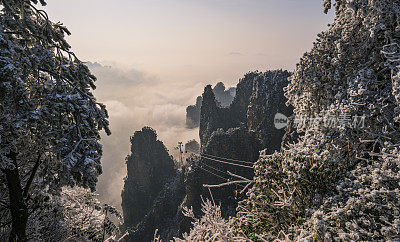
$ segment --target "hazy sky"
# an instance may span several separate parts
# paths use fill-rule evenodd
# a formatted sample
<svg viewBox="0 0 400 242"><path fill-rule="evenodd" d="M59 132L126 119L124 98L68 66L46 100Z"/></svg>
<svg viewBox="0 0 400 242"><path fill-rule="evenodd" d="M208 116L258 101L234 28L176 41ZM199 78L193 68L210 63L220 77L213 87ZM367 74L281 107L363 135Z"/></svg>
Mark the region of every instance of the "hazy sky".
<svg viewBox="0 0 400 242"><path fill-rule="evenodd" d="M178 141L185 142L194 138L198 139L198 130L188 130L185 126L185 112L187 105L194 104L196 97L202 93L204 86L222 81L228 86L236 86L239 78L249 71L273 69L287 69L292 70L304 52L309 51L317 34L326 28L327 24L332 21L333 16L323 14L322 0L68 0L48 0L47 12L52 20L64 23L73 34L68 39L74 51L81 60L102 63L89 65L92 71L98 78L95 94L98 100L106 104L110 115L110 127L113 134L108 137L102 133L102 142L104 149L102 160L103 171L97 187L101 200L119 207L121 202L121 191L126 173L125 158L130 152L129 136L144 126L150 126L156 129L159 137L173 154Z"/></svg>
<svg viewBox="0 0 400 242"><path fill-rule="evenodd" d="M97 61L122 67L139 69L153 74L164 80L185 81L192 82L218 80L234 83L249 70L264 70L268 68L276 68L293 69L297 61L306 50L310 49L316 34L325 28L327 23L331 21L333 15L324 15L322 7L322 0L49 0L47 9L52 19L63 22L72 32L72 36L68 38L75 51L82 60Z"/></svg>

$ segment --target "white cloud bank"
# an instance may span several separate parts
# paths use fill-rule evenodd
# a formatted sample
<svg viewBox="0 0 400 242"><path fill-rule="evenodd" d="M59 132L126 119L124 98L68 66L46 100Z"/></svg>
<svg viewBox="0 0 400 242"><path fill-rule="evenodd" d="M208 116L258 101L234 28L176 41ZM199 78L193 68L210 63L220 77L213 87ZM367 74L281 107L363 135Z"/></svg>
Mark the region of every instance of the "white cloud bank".
<svg viewBox="0 0 400 242"><path fill-rule="evenodd" d="M173 149L179 141L185 142L192 139L198 139L198 129L190 130L185 128L186 107L194 103L197 96L201 94L204 87L204 83L186 83L170 81L160 81L158 78L136 70L122 70L117 68L104 66L96 63L88 63L89 68L98 79L95 94L98 100L106 105L110 116L110 126L112 133L110 137L102 133L103 154L102 162L103 172L99 179L97 190L103 203L108 203L120 208L121 200L121 191L123 187L123 179L126 175L125 157L130 153L130 145L129 138L138 130L145 126L149 126L155 129L158 135L172 154L177 152Z"/></svg>

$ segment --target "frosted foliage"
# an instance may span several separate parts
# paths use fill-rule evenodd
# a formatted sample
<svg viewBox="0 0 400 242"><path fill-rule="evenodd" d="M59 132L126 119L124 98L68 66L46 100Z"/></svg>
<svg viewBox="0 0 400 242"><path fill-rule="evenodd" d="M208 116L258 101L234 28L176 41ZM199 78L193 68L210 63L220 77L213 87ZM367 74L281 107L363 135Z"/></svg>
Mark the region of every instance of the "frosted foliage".
<svg viewBox="0 0 400 242"><path fill-rule="evenodd" d="M315 210L310 220L309 219L305 225L319 237L331 240L391 240L400 237L400 220L399 212L400 206L399 193L399 184L400 178L399 165L387 159L382 159L370 165L368 165L362 162L339 182L336 185L333 190L334 195L324 199L320 208Z"/></svg>
<svg viewBox="0 0 400 242"><path fill-rule="evenodd" d="M331 9L332 4L331 1L332 0L324 0L323 7L324 5L324 12L327 13L328 13L329 9Z"/></svg>
<svg viewBox="0 0 400 242"><path fill-rule="evenodd" d="M285 91L288 103L294 107L295 116L319 117L330 116L366 116L365 127L361 128L347 126L329 127L305 126L297 129L291 122L289 132L300 134L297 140L286 140L282 151L271 156L263 155L255 165L255 183L248 193L248 198L241 202L238 208L237 228L252 239L261 237L268 240L280 239L299 240L394 240L400 237L399 217L400 205L399 147L400 143L399 124L399 54L400 32L400 0L353 0L349 1L335 1L335 20L328 30L320 34L314 44L313 49L302 57ZM325 1L325 5L329 10L331 1Z"/></svg>
<svg viewBox="0 0 400 242"><path fill-rule="evenodd" d="M110 220L110 216L113 214L120 218L119 214L115 209L107 205L101 206L94 193L87 189L79 188L74 188L64 187L58 196L48 196L47 203L45 207L36 211L30 218L28 222L28 233L33 241L63 241L66 239L77 239L81 241L103 241L103 236L113 236L119 233L117 226Z"/></svg>
<svg viewBox="0 0 400 242"><path fill-rule="evenodd" d="M392 93L396 100L397 105L399 106L400 104L400 47L398 43L394 43L389 45L384 46L382 53L384 54L387 59L387 63L386 64L392 71ZM396 121L398 121L400 113L399 107L398 106L395 110L395 111L397 115L396 117ZM399 32L400 30L400 26L398 30Z"/></svg>
<svg viewBox="0 0 400 242"><path fill-rule="evenodd" d="M63 37L70 32L63 25L51 22L44 11L37 10L34 4L38 1L16 0L1 0L2 8L0 14L0 155L0 167L4 169L14 169L15 165L10 157L15 154L21 171L30 167L34 159L41 153L48 176L45 181L60 184L79 184L87 187L94 188L98 176L101 172L100 160L101 150L99 130L104 128L108 132L107 113L104 106L96 101L90 90L95 88L94 83L96 79L85 65L70 51L70 47Z"/></svg>
<svg viewBox="0 0 400 242"><path fill-rule="evenodd" d="M96 78L91 74L87 66L77 58L64 38L70 31L60 23L54 23L49 20L46 12L37 8L45 4L44 0L0 0L0 185L0 222L2 231L10 231L8 236L10 241L19 240L24 241L31 237L26 232L32 229L30 223L37 211L45 209L49 198L59 195L61 187L77 185L94 190L98 176L102 173L100 161L102 150L99 132L103 130L110 134L105 106L97 102L92 92Z"/></svg>
<svg viewBox="0 0 400 242"><path fill-rule="evenodd" d="M67 238L85 238L84 234L97 233L101 236L102 226L104 215L101 210L100 204L94 196L94 195L85 189L78 188L74 189L68 188L64 188L59 196L49 196L48 199L49 199L47 208L40 211L35 216L31 216L29 227L33 230L35 234L32 238L55 241Z"/></svg>
<svg viewBox="0 0 400 242"><path fill-rule="evenodd" d="M100 240L102 228L104 217L102 213L101 208L99 203L90 192L84 189L63 189L62 195L59 201L62 215L63 215L66 228L69 228L68 231L70 235L67 237L89 237L91 234L94 238L99 237L98 240ZM58 199L56 196L54 199Z"/></svg>
<svg viewBox="0 0 400 242"><path fill-rule="evenodd" d="M203 201L202 207L202 211L204 214L200 219L195 217L192 209L184 208L184 215L194 220L192 223L193 227L190 232L184 234L182 239L175 238L175 242L196 241L246 241L245 237L235 236L236 232L233 225L231 220L225 220L221 215L221 211L220 206L216 205L208 200Z"/></svg>

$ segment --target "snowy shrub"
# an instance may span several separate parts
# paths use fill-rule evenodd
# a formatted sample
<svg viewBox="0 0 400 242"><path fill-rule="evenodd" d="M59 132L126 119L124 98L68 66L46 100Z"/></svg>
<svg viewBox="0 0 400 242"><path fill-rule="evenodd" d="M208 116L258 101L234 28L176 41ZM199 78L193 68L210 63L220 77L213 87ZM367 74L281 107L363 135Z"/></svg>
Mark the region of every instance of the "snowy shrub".
<svg viewBox="0 0 400 242"><path fill-rule="evenodd" d="M336 17L329 29L319 35L312 50L302 57L285 91L290 105L294 106L294 117L307 117L313 120L312 125L296 126L292 119L289 132L298 134L298 139L284 142L285 146L282 151L271 156L262 155L260 159L255 165L255 183L248 193L248 198L240 203L235 226L250 238L256 240L392 240L400 237L399 224L400 195L399 156L398 148L400 144L399 121L399 56L400 30L400 2L396 0L353 0L349 1L339 0L335 2ZM351 124L349 117L365 115L365 127L360 127ZM324 117L337 117L338 122L326 126L322 125ZM332 7L331 1L327 0L324 4L326 11Z"/></svg>
<svg viewBox="0 0 400 242"><path fill-rule="evenodd" d="M400 0L337 0L334 5L336 16L334 22L326 32L320 33L312 50L302 57L285 90L289 105L295 106L294 115L291 119L287 137L298 137L291 140L287 139L281 152L268 156L264 150L259 160L254 166L255 172L254 184L247 193L248 197L239 204L237 218L223 224L214 223L223 228L235 229L232 233L254 241L289 240L301 241L372 240L398 240L400 236L400 152L399 114L400 88ZM190 235L208 236L203 220L198 220ZM295 117L306 117L312 121L306 125L295 125ZM365 125L360 125L348 117L365 117ZM325 13L333 6L331 0L324 0ZM326 125L327 117L336 117L333 122Z"/></svg>
<svg viewBox="0 0 400 242"><path fill-rule="evenodd" d="M193 227L190 232L183 235L183 239L175 238L175 242L196 241L248 241L244 237L236 235L236 230L235 230L231 220L225 220L221 215L221 210L220 206L216 205L209 200L203 201L202 206L202 211L204 214L200 219L195 217L193 210L188 208L184 208L184 215L194 220L192 223Z"/></svg>
<svg viewBox="0 0 400 242"><path fill-rule="evenodd" d="M101 241L110 236L115 236L119 234L119 230L112 217L113 215L117 220L121 221L122 217L116 209L106 204L102 206L94 193L87 189L81 188L74 188L64 187L59 196L48 196L47 205L45 208L39 209L31 215L28 221L28 236L31 241L63 241L66 239L73 239L83 241Z"/></svg>

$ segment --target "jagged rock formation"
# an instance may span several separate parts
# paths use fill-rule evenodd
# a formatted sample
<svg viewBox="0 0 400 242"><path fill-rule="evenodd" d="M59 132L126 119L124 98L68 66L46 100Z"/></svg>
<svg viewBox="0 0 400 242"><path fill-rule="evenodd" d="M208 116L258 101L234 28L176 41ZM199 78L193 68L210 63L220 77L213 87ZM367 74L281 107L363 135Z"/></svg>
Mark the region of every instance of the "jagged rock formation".
<svg viewBox="0 0 400 242"><path fill-rule="evenodd" d="M125 219L125 226L132 228L127 241L146 241L151 240L155 229L159 229L159 234L163 240L170 239L190 230L192 222L182 214L182 206L193 207L195 215L201 215L201 197L210 197L209 190L202 185L207 184L221 184L233 178L227 172L234 173L249 179L253 178L252 162L257 161L261 148L270 147L271 151L279 149L284 130L277 132L273 126L273 120L275 113L279 112L289 116L292 111L285 106L285 99L283 95L283 88L287 83L287 77L291 74L286 71L271 71L265 73L253 72L247 74L237 85L237 94L231 104L227 107L223 107L216 97L216 93L221 94L225 87L219 84L213 90L210 85L206 87L201 99L200 132L201 145L193 140L188 142L185 146L185 150L193 151L186 166L180 171L174 170L173 163L161 141L157 141L155 131L149 128L136 132L132 140L132 154L127 158L128 173L123 194L123 207ZM245 196L239 192L244 188L239 184L212 189L214 203L221 204L222 217L235 216L238 201ZM240 166L235 166L215 161L211 159L197 156L200 151L204 154L221 157L228 159L233 159L248 162Z"/></svg>
<svg viewBox="0 0 400 242"><path fill-rule="evenodd" d="M186 126L189 128L195 128L199 126L200 120L200 114L201 108L202 98L200 95L196 100L196 104L194 105L188 106L186 110Z"/></svg>
<svg viewBox="0 0 400 242"><path fill-rule="evenodd" d="M218 208L211 209L209 204L204 206L206 214L184 240L193 241L200 237L196 234L212 234L220 240L231 238L233 234L240 237L235 239L244 241L399 241L400 235L400 162L400 122L400 21L400 0L367 1L363 0L324 0L325 12L334 7L335 18L329 29L319 34L311 49L300 60L284 91L289 103L294 106L294 114L288 128L290 142L285 141L285 149L272 155L262 152L259 161L254 164L255 178L246 198L238 206L238 217L222 225L221 218L212 215L218 214ZM217 231L213 228L224 228Z"/></svg>
<svg viewBox="0 0 400 242"><path fill-rule="evenodd" d="M164 241L168 241L178 236L179 226L183 217L182 212L181 204L185 196L184 178L184 174L178 171L175 176L162 186L162 189L152 203L150 208L145 216L135 228L131 230L126 240L129 241L135 241L139 242L146 241L152 241L156 228L158 231L157 235Z"/></svg>
<svg viewBox="0 0 400 242"><path fill-rule="evenodd" d="M261 148L268 147L270 153L279 149L285 131L274 129L274 115L279 112L287 116L291 115L291 108L286 107L283 89L288 83L289 71L278 71L269 71L264 73L254 72L249 73L238 83L236 96L229 107L222 107L216 99L215 92L210 85L205 87L201 111L200 126L201 153L209 158L203 156L192 161L192 169L188 174L185 181L187 193L184 205L193 208L196 215L201 215L201 201L200 196L210 197L208 188L203 188L203 184L219 184L224 183L232 179L228 171L249 179L253 178L252 162L257 161ZM237 192L244 188L239 185L232 185L218 188L212 190L213 199L217 204L221 203L222 216L227 218L236 214L237 203L243 195ZM222 161L238 160L248 163L232 162L245 166L235 166L225 163L213 159L212 156L223 157ZM181 232L187 232L187 221L185 226L181 226Z"/></svg>
<svg viewBox="0 0 400 242"><path fill-rule="evenodd" d="M206 146L213 132L221 128L226 131L230 128L241 127L245 129L254 131L264 146L272 146L271 151L279 149L281 140L285 132L284 130L278 130L274 128L274 117L276 113L281 113L289 117L293 109L285 105L286 100L283 89L288 83L287 79L291 74L286 71L269 71L264 73L254 72L248 73L239 83L237 87L237 93L231 105L226 108L219 106L210 85L206 87L203 96L200 130L200 138L202 147Z"/></svg>
<svg viewBox="0 0 400 242"><path fill-rule="evenodd" d="M250 179L254 176L253 169L245 167L233 166L218 162L212 159L202 158L196 157L191 164L191 171L187 174L186 181L186 200L184 205L188 207L193 207L195 214L200 216L201 204L201 196L206 197L210 197L209 190L202 185L204 184L217 184L226 183L229 179L233 179L226 173L231 172ZM203 153L207 154L218 155L227 158L232 158L247 161L256 161L259 155L259 152L262 147L255 133L249 132L242 128L232 128L226 131L220 129L213 133L207 147L203 148ZM239 185L233 185L231 186L225 186L218 188L212 189L213 199L217 205L221 203L222 216L226 218L231 216L235 216L237 203L242 196L234 191L239 191L244 188ZM180 232L187 232L189 228L185 228ZM251 167L251 163L246 165Z"/></svg>
<svg viewBox="0 0 400 242"><path fill-rule="evenodd" d="M213 90L216 97L216 99L220 104L221 106L226 107L230 105L234 98L236 92L236 88L232 87L228 89L227 90L224 84L225 83L220 82L218 83L217 83Z"/></svg>
<svg viewBox="0 0 400 242"><path fill-rule="evenodd" d="M234 98L236 93L236 88L232 87L226 90L226 89L225 85L221 82L220 82L216 84L216 85L213 89L214 94L217 101L222 107L226 107L230 105ZM202 101L202 96L198 96L196 100L196 104L194 105L188 106L186 112L186 124L188 128L194 128L199 127L200 121L200 116Z"/></svg>
<svg viewBox="0 0 400 242"><path fill-rule="evenodd" d="M157 140L157 135L155 131L149 127L145 127L141 131L137 131L131 139L131 154L126 158L127 170L127 175L122 193L122 206L124 217L124 227L131 231L128 241L142 241L149 236L152 238L155 229L164 225L167 221L172 212L172 218L179 204L175 204L174 201L179 201L179 196L184 196L183 189L180 195L179 190L180 178L174 166L174 161L161 141ZM135 235L140 234L140 236Z"/></svg>
<svg viewBox="0 0 400 242"><path fill-rule="evenodd" d="M285 115L288 117L292 114L293 108L286 105L287 100L284 96L284 89L288 84L286 80L290 75L290 73L286 71L268 71L254 78L252 93L247 111L247 126L249 130L253 130L261 141L261 145L265 148L267 153L270 154L281 148L281 144L282 138L285 134L285 129L276 129L274 125L274 120L275 114L280 113Z"/></svg>

